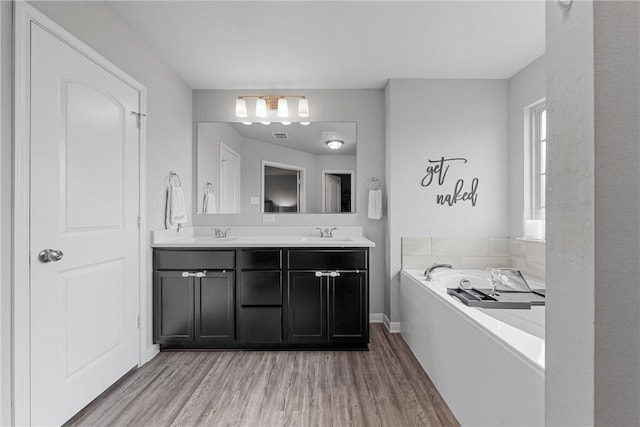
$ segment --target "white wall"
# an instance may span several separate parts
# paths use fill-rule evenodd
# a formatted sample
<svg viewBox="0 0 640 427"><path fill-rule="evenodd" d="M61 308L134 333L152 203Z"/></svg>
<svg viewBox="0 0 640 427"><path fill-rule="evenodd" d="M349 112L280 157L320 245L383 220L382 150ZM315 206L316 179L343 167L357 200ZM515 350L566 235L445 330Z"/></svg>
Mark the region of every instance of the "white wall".
<svg viewBox="0 0 640 427"><path fill-rule="evenodd" d="M175 73L170 70L136 33L130 29L102 3L91 1L73 1L67 2L44 1L30 3L42 12L147 87L147 183L146 200L147 206L146 225L148 230L164 228L165 195L166 181L169 171L177 172L188 187L192 179L192 149L193 145L192 118L192 91ZM143 320L143 326L146 330L148 349L152 344L152 297L151 274L148 275L146 301L148 309L147 318ZM147 271L151 269L151 256L150 241L148 236L147 241L142 243L147 247ZM191 193L187 189L185 193L186 201L191 207Z"/></svg>
<svg viewBox="0 0 640 427"><path fill-rule="evenodd" d="M390 269L388 273L391 321L399 321L398 288L401 265L401 237L456 237L507 236L509 231L508 219L509 205L508 182L509 174L508 131L508 89L506 80L415 80L391 79L386 88L387 107L386 178L389 187L388 222ZM436 204L437 195L452 193L458 179L464 179L464 191L470 191L473 178L479 178L476 207L468 201L461 201L451 207ZM438 185L436 175L432 184L425 187L420 184L426 173L429 159L435 160L442 158L466 158L469 163L451 162L444 184Z"/></svg>
<svg viewBox="0 0 640 427"><path fill-rule="evenodd" d="M384 297L384 229L386 218L378 221L368 219L366 210L367 202L366 181L373 176L383 179L384 172L384 91L379 89L349 90L312 90L300 89L295 91L287 90L259 91L206 90L194 90L193 106L194 122L205 121L236 121L234 104L236 96L269 94L294 95L304 94L309 100L310 105L311 121L352 121L357 123L357 153L356 214L276 214L276 222L272 225L336 225L362 225L365 236L376 243L376 247L371 249L370 268L370 309L372 313L382 313ZM260 214L245 214L243 215L201 215L194 218L195 224L202 225L262 225Z"/></svg>
<svg viewBox="0 0 640 427"><path fill-rule="evenodd" d="M0 1L0 8L0 425L11 425L11 419L11 288L11 270L12 262L11 239L11 224L12 206L11 202L12 172L12 69L12 2Z"/></svg>
<svg viewBox="0 0 640 427"><path fill-rule="evenodd" d="M545 424L550 425L594 425L594 243L593 239L594 201L594 92L593 61L593 7L591 2L574 2L569 12L565 14L556 3L548 3L546 11L546 36L548 140L546 230L546 279L548 284L546 312L546 345Z"/></svg>
<svg viewBox="0 0 640 427"><path fill-rule="evenodd" d="M510 212L510 237L520 237L524 236L523 225L523 216L525 201L525 182L524 178L526 169L525 162L529 160L525 153L524 109L545 97L545 60L543 55L531 63L508 80L509 100L509 188Z"/></svg>

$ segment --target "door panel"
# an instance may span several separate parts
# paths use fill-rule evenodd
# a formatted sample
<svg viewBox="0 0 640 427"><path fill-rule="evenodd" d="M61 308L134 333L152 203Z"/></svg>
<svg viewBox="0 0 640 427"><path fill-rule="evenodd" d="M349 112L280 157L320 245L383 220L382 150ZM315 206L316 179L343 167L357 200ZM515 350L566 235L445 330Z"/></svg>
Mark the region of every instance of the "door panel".
<svg viewBox="0 0 640 427"><path fill-rule="evenodd" d="M327 286L326 281L321 277L316 277L314 272L289 272L288 293L288 338L290 342L321 342L325 340L327 331L326 324L326 314Z"/></svg>
<svg viewBox="0 0 640 427"><path fill-rule="evenodd" d="M235 340L235 274L231 272L207 272L207 276L196 280L196 340L203 341L219 341L226 342Z"/></svg>
<svg viewBox="0 0 640 427"><path fill-rule="evenodd" d="M139 131L136 118L130 111L139 111L140 93L38 25L31 23L30 136L31 151L30 228L31 282L30 296L31 334L31 423L37 425L62 424L138 363L139 251L137 220L139 209ZM46 247L60 250L65 254L60 261L44 263L37 256Z"/></svg>
<svg viewBox="0 0 640 427"><path fill-rule="evenodd" d="M329 174L325 174L325 204L323 212L330 213L337 213L341 212L341 183L340 178L334 175Z"/></svg>
<svg viewBox="0 0 640 427"><path fill-rule="evenodd" d="M65 125L62 129L63 135L61 139L64 165L61 169L62 179L64 183L64 222L67 230L88 229L121 228L124 214L123 185L124 152L125 136L122 131L126 112L125 107L115 99L95 88L79 82L62 81L61 107L62 119ZM86 179L95 173L100 173L101 179Z"/></svg>
<svg viewBox="0 0 640 427"><path fill-rule="evenodd" d="M122 333L118 319L123 315L120 305L122 298L122 290L123 260L119 259L92 266L75 269L60 273L64 283L60 288L59 300L61 304L61 324L59 330L64 331L61 337L60 346L60 359L66 365L64 380L89 365L95 360L116 349L122 342ZM87 329L86 324L95 325L95 328Z"/></svg>
<svg viewBox="0 0 640 427"><path fill-rule="evenodd" d="M240 168L241 160L239 154L235 152L225 145L221 143L220 162L220 213L240 213Z"/></svg>
<svg viewBox="0 0 640 427"><path fill-rule="evenodd" d="M329 280L329 340L334 342L339 341L348 341L357 338L368 338L368 329L367 308L365 305L368 300L366 295L367 289L367 272L342 272L340 276Z"/></svg>
<svg viewBox="0 0 640 427"><path fill-rule="evenodd" d="M182 272L156 272L154 280L154 308L155 340L159 342L178 342L194 340L194 279L190 277L182 277Z"/></svg>

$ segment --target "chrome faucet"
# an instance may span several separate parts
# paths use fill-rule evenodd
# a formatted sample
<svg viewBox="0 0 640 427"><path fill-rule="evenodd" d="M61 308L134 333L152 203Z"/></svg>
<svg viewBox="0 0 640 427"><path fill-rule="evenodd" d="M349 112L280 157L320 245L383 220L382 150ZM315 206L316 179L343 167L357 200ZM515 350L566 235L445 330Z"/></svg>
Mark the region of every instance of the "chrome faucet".
<svg viewBox="0 0 640 427"><path fill-rule="evenodd" d="M214 229L213 227L214 233L214 238L224 238L229 237L229 232L230 228L223 229L225 230L223 231L222 229L215 227Z"/></svg>
<svg viewBox="0 0 640 427"><path fill-rule="evenodd" d="M320 237L330 238L333 237L333 231L337 230L337 228L330 228L332 229L327 228L321 229L323 228L316 227L316 229L320 231Z"/></svg>
<svg viewBox="0 0 640 427"><path fill-rule="evenodd" d="M432 281L432 273L435 269L439 268L443 268L454 269L453 265L449 264L437 263L435 263L428 267L427 267L424 273L425 276L427 281Z"/></svg>

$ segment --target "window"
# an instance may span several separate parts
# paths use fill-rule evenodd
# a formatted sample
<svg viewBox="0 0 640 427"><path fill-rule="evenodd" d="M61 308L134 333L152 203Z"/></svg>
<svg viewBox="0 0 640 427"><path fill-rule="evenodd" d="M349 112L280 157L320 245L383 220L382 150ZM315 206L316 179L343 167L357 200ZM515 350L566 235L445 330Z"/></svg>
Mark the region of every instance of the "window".
<svg viewBox="0 0 640 427"><path fill-rule="evenodd" d="M546 107L544 103L537 105L531 109L531 115L530 119L531 129L531 143L530 148L531 168L530 191L531 201L530 206L531 210L543 213L545 209L546 161ZM534 219L545 219L543 218L531 218Z"/></svg>
<svg viewBox="0 0 640 427"><path fill-rule="evenodd" d="M524 237L543 241L545 237L545 215L546 201L545 194L546 180L547 134L546 130L547 118L547 113L544 99L525 109L525 128L528 134L526 141L525 154L526 158L525 165L525 200L524 223Z"/></svg>

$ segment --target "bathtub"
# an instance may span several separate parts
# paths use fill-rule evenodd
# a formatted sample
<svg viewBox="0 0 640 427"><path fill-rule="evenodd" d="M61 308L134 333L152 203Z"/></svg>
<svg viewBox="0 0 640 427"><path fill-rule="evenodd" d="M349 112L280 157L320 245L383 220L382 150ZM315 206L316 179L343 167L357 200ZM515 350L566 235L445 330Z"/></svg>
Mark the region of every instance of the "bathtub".
<svg viewBox="0 0 640 427"><path fill-rule="evenodd" d="M402 270L400 288L401 334L461 424L477 426L482 425L503 426L526 425L531 426L544 425L544 378L545 368L544 307L534 307L530 310L508 310L469 308L446 292L446 287L457 287L462 278L470 279L472 286L485 288L489 286L482 270L435 270L432 282L426 282L422 270ZM541 287L535 281L531 287Z"/></svg>

